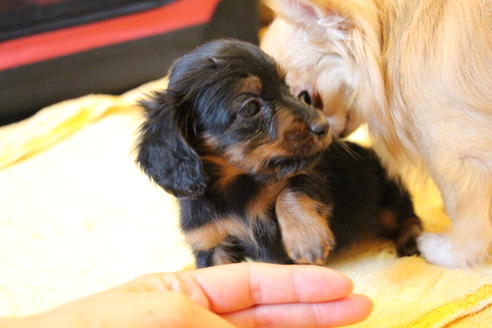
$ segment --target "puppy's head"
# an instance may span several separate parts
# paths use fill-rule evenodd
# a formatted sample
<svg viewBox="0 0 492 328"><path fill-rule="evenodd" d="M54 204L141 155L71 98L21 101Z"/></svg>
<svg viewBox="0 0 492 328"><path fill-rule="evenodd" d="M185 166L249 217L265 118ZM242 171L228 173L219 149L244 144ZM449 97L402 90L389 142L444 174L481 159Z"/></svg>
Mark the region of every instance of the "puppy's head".
<svg viewBox="0 0 492 328"><path fill-rule="evenodd" d="M371 1L321 0L269 0L270 4L277 17L271 25L262 40L261 48L277 60L287 73L286 77L294 95L320 109L325 113L335 134L343 137L354 131L361 123L359 116L364 107L373 110L371 100L381 92L385 91L378 88L382 82L372 83L370 88L360 87L368 80L379 79L378 64L372 53L374 47L379 52L378 34L371 35L366 28L374 18L376 9L370 7ZM364 106L358 102L365 102Z"/></svg>
<svg viewBox="0 0 492 328"><path fill-rule="evenodd" d="M137 161L146 173L165 189L177 196L195 197L204 193L209 178L202 162L203 157L215 157L245 173L279 177L294 173L313 163L321 151L327 147L331 139L328 123L322 112L303 103L292 96L284 79L284 74L272 59L255 46L243 42L227 40L209 42L179 59L171 70L168 89L143 104L147 112L147 118L142 128Z"/></svg>

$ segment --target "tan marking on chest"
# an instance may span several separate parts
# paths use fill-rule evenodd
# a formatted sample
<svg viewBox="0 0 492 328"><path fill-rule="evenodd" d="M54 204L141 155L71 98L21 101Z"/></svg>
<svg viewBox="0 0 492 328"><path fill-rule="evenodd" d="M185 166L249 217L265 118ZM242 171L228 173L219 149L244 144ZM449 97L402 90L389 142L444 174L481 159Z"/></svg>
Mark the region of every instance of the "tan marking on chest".
<svg viewBox="0 0 492 328"><path fill-rule="evenodd" d="M245 171L231 164L221 157L209 155L203 157L203 159L213 163L219 167L220 172L220 176L217 180L216 185L220 190L225 190L230 183L238 176L245 173Z"/></svg>
<svg viewBox="0 0 492 328"><path fill-rule="evenodd" d="M248 220L252 223L252 220L267 218L269 211L274 205L277 198L280 193L287 183L284 181L269 184L265 186L258 193L252 201L248 204L247 211Z"/></svg>
<svg viewBox="0 0 492 328"><path fill-rule="evenodd" d="M207 250L215 247L223 242L228 236L232 236L243 239L250 237L250 230L248 226L245 225L243 221L238 218L232 217L226 217L221 219L217 219L214 221L199 228L184 232L185 238L189 245L195 250Z"/></svg>

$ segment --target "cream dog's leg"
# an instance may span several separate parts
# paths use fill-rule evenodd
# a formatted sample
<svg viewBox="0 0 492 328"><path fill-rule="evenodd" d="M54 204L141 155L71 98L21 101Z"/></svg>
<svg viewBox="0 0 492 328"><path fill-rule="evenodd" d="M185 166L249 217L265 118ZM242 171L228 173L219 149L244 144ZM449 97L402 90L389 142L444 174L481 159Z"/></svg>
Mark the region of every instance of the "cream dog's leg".
<svg viewBox="0 0 492 328"><path fill-rule="evenodd" d="M463 267L482 262L490 258L489 250L492 245L492 226L490 222L492 193L492 174L488 167L477 159L456 160L452 163L443 161L447 167L436 168L433 172L434 179L439 186L443 197L446 210L452 221L452 227L448 232L441 234L425 233L419 238L418 243L422 254L429 262L452 268Z"/></svg>

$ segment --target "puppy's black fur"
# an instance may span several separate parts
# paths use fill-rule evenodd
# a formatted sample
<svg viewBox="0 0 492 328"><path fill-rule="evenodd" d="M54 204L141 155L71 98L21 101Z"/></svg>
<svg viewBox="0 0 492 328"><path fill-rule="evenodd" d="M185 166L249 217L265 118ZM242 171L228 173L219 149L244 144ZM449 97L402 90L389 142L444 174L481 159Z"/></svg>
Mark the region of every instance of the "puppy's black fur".
<svg viewBox="0 0 492 328"><path fill-rule="evenodd" d="M181 227L196 257L198 267L241 261L248 257L254 260L281 263L323 263L332 250L366 234L383 234L395 240L399 255L416 254L415 238L420 232L420 222L414 212L408 193L388 177L372 151L350 143L343 145L332 143L328 124L322 113L293 97L284 79L284 73L269 56L253 45L233 40L220 40L208 43L179 59L172 68L168 88L143 103L147 116L141 130L137 161L146 174L167 191L179 198L181 213Z"/></svg>

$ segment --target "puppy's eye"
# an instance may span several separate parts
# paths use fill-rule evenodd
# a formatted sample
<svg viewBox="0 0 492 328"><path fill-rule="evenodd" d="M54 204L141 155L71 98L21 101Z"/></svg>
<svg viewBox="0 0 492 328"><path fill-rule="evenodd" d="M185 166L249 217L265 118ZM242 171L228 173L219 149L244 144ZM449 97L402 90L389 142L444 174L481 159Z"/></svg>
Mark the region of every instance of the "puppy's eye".
<svg viewBox="0 0 492 328"><path fill-rule="evenodd" d="M300 92L298 96L299 99L303 102L308 105L311 105L312 103L312 101L308 91L304 90L305 91Z"/></svg>
<svg viewBox="0 0 492 328"><path fill-rule="evenodd" d="M243 104L239 111L240 115L246 118L249 118L254 116L259 113L259 112L261 108L261 103L256 99L251 99Z"/></svg>

